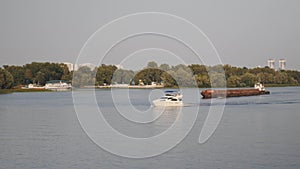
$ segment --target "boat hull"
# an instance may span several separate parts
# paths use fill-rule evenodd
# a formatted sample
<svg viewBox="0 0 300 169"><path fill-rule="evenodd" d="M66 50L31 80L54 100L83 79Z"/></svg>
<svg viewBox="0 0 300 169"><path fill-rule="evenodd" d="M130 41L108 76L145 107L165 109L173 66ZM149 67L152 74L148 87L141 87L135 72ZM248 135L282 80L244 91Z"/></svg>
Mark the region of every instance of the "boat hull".
<svg viewBox="0 0 300 169"><path fill-rule="evenodd" d="M159 100L154 100L153 102L153 106L158 107L172 107L172 106L174 107L179 106L183 106L183 102L181 101L168 101L157 99Z"/></svg>
<svg viewBox="0 0 300 169"><path fill-rule="evenodd" d="M69 88L46 88L44 89L55 91L69 91L73 88L67 87Z"/></svg>
<svg viewBox="0 0 300 169"><path fill-rule="evenodd" d="M258 89L233 89L229 90L203 90L201 93L204 99L215 98L235 97L249 96L262 95L266 94L270 94L270 92L268 91L261 91Z"/></svg>

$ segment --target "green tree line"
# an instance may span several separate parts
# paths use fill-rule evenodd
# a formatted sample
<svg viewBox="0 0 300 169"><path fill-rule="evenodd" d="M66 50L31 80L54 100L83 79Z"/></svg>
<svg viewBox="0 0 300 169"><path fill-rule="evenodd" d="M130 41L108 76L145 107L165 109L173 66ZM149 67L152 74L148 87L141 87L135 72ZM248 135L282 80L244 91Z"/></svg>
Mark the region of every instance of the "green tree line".
<svg viewBox="0 0 300 169"><path fill-rule="evenodd" d="M0 70L0 89L7 89L22 86L32 83L43 85L50 80L64 80L74 84L72 85L76 87L99 85L122 84L122 83L127 84L138 85L141 80L145 84L150 84L153 82L161 83L168 87L176 87L180 86L208 88L209 87L251 87L257 82L261 82L272 85L300 85L300 72L295 70L275 70L268 67L256 68L236 67L228 65L222 65L208 66L196 64L192 64L187 66L182 64L171 66L167 64L163 64L159 65L155 62L149 62L145 68L139 71L135 71L122 69L118 69L115 65L107 65L103 64L92 70L88 67L84 66L79 68L76 72L70 72L65 64L59 63L51 63L47 62L44 63L34 62L22 66L8 65L4 65Z"/></svg>
<svg viewBox="0 0 300 169"><path fill-rule="evenodd" d="M9 87L7 88L20 86L32 83L35 83L41 85L45 85L46 82L52 80L62 80L69 81L69 83L72 79L72 72L69 72L68 68L65 64L59 63L51 63L47 62L43 63L36 62L32 62L32 63L21 66L17 66L13 65L12 66L6 65L3 66L5 71L11 75L12 76L11 83L12 81L12 86L7 86Z"/></svg>

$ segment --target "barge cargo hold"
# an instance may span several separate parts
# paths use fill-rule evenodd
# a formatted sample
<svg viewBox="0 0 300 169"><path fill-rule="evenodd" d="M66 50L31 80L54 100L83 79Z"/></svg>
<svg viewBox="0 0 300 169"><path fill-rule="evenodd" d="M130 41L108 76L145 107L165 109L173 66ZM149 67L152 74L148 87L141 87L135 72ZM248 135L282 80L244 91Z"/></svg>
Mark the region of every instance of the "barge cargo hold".
<svg viewBox="0 0 300 169"><path fill-rule="evenodd" d="M259 83L255 85L254 89L238 89L220 90L212 90L214 89L204 90L201 92L201 96L202 95L204 99L215 98L235 97L247 96L251 96L260 95L270 94L270 91L266 91L264 87L261 83Z"/></svg>

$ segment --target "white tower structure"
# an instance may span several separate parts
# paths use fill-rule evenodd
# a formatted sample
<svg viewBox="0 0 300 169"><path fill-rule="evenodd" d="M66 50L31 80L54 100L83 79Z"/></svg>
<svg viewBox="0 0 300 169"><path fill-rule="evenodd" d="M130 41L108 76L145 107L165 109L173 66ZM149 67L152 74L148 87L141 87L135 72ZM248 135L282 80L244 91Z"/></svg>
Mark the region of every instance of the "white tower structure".
<svg viewBox="0 0 300 169"><path fill-rule="evenodd" d="M68 62L64 62L63 64L64 64L68 67L69 71L73 71L74 69L74 65L73 64Z"/></svg>
<svg viewBox="0 0 300 169"><path fill-rule="evenodd" d="M272 69L275 69L275 60L273 59L269 59L268 62L268 67Z"/></svg>
<svg viewBox="0 0 300 169"><path fill-rule="evenodd" d="M279 70L285 70L286 68L286 60L284 59L280 59L279 62Z"/></svg>

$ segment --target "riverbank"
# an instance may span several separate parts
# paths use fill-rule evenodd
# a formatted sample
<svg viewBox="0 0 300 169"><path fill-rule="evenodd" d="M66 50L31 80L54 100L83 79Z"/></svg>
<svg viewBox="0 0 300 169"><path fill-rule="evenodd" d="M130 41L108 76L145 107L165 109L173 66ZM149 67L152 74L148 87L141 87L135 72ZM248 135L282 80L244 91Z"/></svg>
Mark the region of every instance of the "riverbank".
<svg viewBox="0 0 300 169"><path fill-rule="evenodd" d="M263 85L267 88L274 87L299 87L300 85L300 84L265 84ZM253 88L253 86L245 86L243 87L226 87L229 89L236 89L243 88L241 89L246 88ZM211 87L207 87L205 88L209 88Z"/></svg>
<svg viewBox="0 0 300 169"><path fill-rule="evenodd" d="M17 92L52 92L51 90L43 89L23 89L17 88L19 89L0 89L0 94L7 94Z"/></svg>
<svg viewBox="0 0 300 169"><path fill-rule="evenodd" d="M8 94L16 92L53 92L52 90L42 89L24 89L18 88L16 89L0 89L0 94ZM170 88L174 89L178 89L178 87L164 87L158 86L160 87L156 87L150 86L152 87L146 86L148 87L144 86L145 87L141 86L137 87L136 86L130 87L126 86L128 87L124 87L123 88L138 89L148 89L163 88L170 89ZM300 86L300 84L265 84L265 87L295 87ZM108 89L115 88L122 88L122 87L114 87L108 86L102 87L95 86L89 88L93 88ZM87 89L90 87L85 87L81 89ZM190 88L188 87L181 87L184 88ZM239 88L241 87L237 87L235 88Z"/></svg>
<svg viewBox="0 0 300 169"><path fill-rule="evenodd" d="M300 84L266 84L263 86L268 87L293 87L300 86Z"/></svg>

